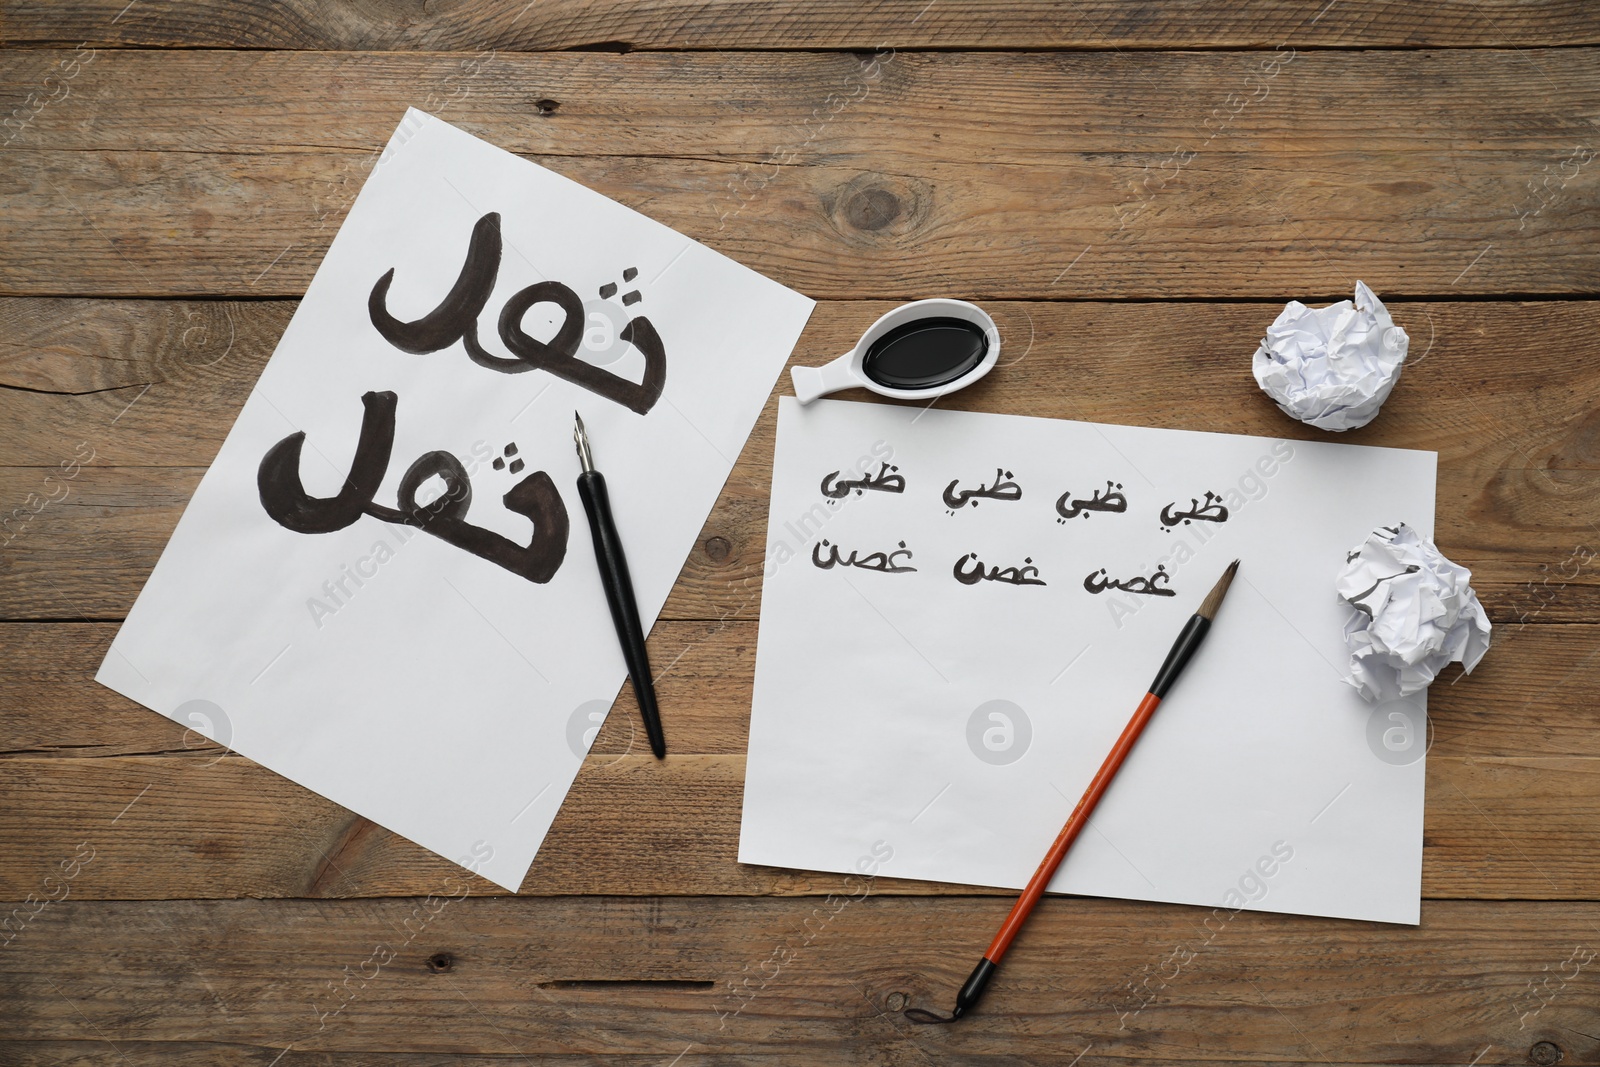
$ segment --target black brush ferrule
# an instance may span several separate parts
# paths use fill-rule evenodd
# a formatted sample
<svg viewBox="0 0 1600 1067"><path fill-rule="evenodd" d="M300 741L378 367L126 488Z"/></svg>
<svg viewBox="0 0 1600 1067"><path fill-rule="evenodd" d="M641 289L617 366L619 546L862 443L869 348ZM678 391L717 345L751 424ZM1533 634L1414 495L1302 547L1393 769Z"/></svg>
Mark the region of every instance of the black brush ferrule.
<svg viewBox="0 0 1600 1067"><path fill-rule="evenodd" d="M1159 698L1164 697L1202 642L1210 627L1211 621L1203 616L1197 614L1192 616L1179 635L1149 689L1150 693Z"/></svg>
<svg viewBox="0 0 1600 1067"><path fill-rule="evenodd" d="M977 1003L982 996L990 979L997 969L997 964L984 957L971 973L958 994L952 1014L952 1019L960 1018Z"/></svg>

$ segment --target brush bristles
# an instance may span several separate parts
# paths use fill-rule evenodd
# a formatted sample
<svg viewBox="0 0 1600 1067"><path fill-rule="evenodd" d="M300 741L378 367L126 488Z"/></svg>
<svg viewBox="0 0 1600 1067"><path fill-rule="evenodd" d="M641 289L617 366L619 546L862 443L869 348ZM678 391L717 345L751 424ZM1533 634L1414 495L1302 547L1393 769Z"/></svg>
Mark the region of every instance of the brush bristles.
<svg viewBox="0 0 1600 1067"><path fill-rule="evenodd" d="M1236 560L1230 564L1214 587L1208 594L1197 611L1198 615L1212 621L1225 596L1238 569L1240 561Z"/></svg>

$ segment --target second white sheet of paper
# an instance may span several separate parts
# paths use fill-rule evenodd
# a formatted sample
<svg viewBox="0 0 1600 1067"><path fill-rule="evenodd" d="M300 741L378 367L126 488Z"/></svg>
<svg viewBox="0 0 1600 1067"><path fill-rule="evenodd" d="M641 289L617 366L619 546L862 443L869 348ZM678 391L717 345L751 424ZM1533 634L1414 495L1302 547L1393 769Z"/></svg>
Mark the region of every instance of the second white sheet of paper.
<svg viewBox="0 0 1600 1067"><path fill-rule="evenodd" d="M786 397L780 408L740 850L742 863L853 873L871 855L885 876L1018 888L1025 884L1144 693L1178 631L1231 559L1242 567L1207 642L1161 707L1049 888L1059 892L1406 923L1419 921L1426 694L1394 706L1369 706L1347 682L1342 630L1347 610L1332 588L1347 551L1375 527L1403 521L1432 537L1436 453L828 401L805 407Z"/></svg>

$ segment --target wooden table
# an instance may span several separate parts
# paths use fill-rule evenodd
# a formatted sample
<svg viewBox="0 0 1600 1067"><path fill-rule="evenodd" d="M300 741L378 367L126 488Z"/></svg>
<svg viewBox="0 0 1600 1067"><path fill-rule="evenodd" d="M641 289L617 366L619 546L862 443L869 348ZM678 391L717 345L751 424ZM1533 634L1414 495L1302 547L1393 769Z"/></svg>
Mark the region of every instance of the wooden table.
<svg viewBox="0 0 1600 1067"><path fill-rule="evenodd" d="M1021 2L497 3L21 0L0 5L0 140L0 514L0 894L12 922L0 959L0 1064L200 1065L647 1064L1600 1063L1600 579L1600 158L1600 6L1580 0ZM411 103L653 216L821 301L794 357L811 363L840 352L892 302L937 294L982 300L1007 332L1007 364L951 407L1314 439L1257 391L1247 366L1257 338L1290 296L1322 304L1370 283L1414 337L1405 377L1375 424L1339 439L1439 451L1438 545L1469 568L1498 629L1481 671L1433 688L1421 928L1242 913L1222 924L1196 908L1089 899L1047 900L977 1016L954 1028L909 1025L904 1005L945 1006L1008 904L974 888L878 880L868 898L838 906L842 877L742 866L735 861L775 403L770 401L649 641L676 749L663 767L628 747L631 695L608 721L518 896L476 880L464 900L447 895L458 871L433 855L96 685L91 675L260 371L388 132Z"/></svg>

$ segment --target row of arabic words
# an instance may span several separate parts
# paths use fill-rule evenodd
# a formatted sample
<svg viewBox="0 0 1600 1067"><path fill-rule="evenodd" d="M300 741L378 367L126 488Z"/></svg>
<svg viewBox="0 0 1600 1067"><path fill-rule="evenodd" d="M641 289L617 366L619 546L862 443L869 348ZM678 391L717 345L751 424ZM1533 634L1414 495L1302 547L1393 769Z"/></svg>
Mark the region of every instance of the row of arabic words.
<svg viewBox="0 0 1600 1067"><path fill-rule="evenodd" d="M846 554L840 546L825 538L812 547L811 560L817 569L852 568L876 573L893 574L918 573L918 568L913 565L914 553L902 539L893 550L862 553L854 548ZM1031 556L1025 557L1021 565L1005 567L987 564L973 551L958 558L952 569L952 576L961 584L970 586L983 582L997 582L1018 586L1047 586ZM1116 579L1110 578L1106 568L1100 568L1085 577L1083 585L1089 593L1098 594L1109 588L1144 595L1167 597L1176 595L1176 591L1168 587L1170 576L1163 564L1151 575Z"/></svg>
<svg viewBox="0 0 1600 1067"><path fill-rule="evenodd" d="M866 472L856 478L842 478L843 470L831 472L823 477L819 487L821 494L831 501L843 499L853 492L858 496L869 491L903 495L908 484L899 467L884 462L876 472ZM943 490L942 499L950 514L970 505L975 508L981 500L1013 502L1023 499L1023 492L1011 471L998 467L994 479L989 483L963 489L959 479L952 480ZM1125 513L1129 505L1122 483L1107 479L1104 489L1095 490L1087 497L1075 496L1071 490L1062 493L1054 504L1060 522L1097 513ZM1168 529L1195 521L1222 523L1228 520L1230 513L1222 497L1207 490L1202 497L1192 497L1187 508L1180 508L1176 500L1165 505L1158 514L1162 529Z"/></svg>

